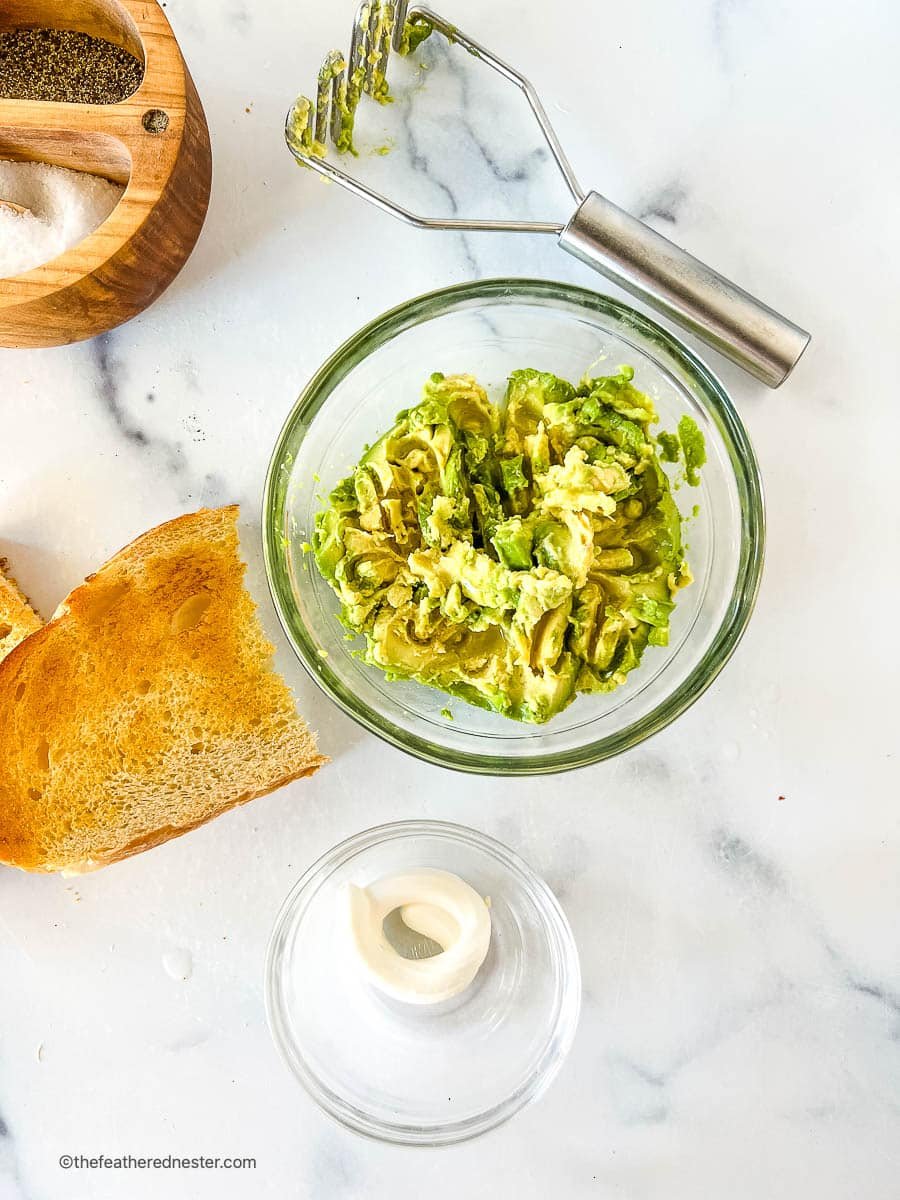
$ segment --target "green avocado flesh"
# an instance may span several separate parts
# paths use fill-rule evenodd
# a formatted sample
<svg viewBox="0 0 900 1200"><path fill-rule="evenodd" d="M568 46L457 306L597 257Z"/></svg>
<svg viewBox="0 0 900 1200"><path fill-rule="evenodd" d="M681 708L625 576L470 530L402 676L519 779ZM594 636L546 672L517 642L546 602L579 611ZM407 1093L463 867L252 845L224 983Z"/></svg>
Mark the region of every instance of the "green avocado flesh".
<svg viewBox="0 0 900 1200"><path fill-rule="evenodd" d="M389 51L384 49L392 44L395 16L394 5L374 0L374 8L369 8L365 17L373 49L366 58L360 60L347 77L348 63L340 51L333 50L328 53L318 74L316 102L302 95L297 98L288 119L289 139L294 147L311 156L325 159L328 146L316 136L317 114L328 113L328 99L330 95L332 136L337 152L356 154L353 141L356 114L362 95L366 93L383 105L392 101L385 73ZM433 27L426 17L414 14L404 25L398 48L400 55L410 55L433 31ZM380 147L377 152L385 153L388 147Z"/></svg>
<svg viewBox="0 0 900 1200"><path fill-rule="evenodd" d="M394 426L371 447L317 515L312 547L319 572L339 597L343 624L366 639L362 657L392 678L413 679L520 722L545 723L581 693L612 691L638 666L647 645L665 645L676 593L691 580L683 555L680 517L650 427L657 419L652 402L632 385L633 370L623 366L615 376L586 379L577 387L549 373L526 368L510 375L504 405L496 407L471 375L430 376L420 405L400 413Z"/></svg>

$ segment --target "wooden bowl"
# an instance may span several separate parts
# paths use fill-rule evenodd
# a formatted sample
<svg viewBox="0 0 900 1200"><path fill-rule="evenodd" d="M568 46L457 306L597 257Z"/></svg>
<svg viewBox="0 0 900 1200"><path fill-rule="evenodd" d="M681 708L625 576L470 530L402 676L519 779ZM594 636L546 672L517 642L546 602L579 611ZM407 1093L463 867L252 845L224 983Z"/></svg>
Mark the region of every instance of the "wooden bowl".
<svg viewBox="0 0 900 1200"><path fill-rule="evenodd" d="M172 282L192 251L207 213L211 183L211 146L201 102L166 17L156 0L1 0L0 31L21 28L69 29L101 37L130 51L145 64L143 81L133 96L110 106L0 99L0 159L45 162L84 171L125 185L125 193L109 217L78 245L43 266L0 281L0 347L41 347L66 344L101 334L142 312Z"/></svg>

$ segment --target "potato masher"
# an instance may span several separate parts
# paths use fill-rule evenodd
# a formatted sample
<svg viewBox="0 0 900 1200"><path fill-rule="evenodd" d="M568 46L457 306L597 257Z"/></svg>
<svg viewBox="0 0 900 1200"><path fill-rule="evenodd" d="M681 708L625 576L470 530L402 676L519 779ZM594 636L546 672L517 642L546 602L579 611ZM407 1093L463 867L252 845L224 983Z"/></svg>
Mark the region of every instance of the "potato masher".
<svg viewBox="0 0 900 1200"><path fill-rule="evenodd" d="M785 380L811 339L808 333L594 190L583 192L535 89L523 75L429 8L402 0L362 0L356 15L348 58L334 50L328 54L319 73L315 103L301 96L288 114L285 139L295 159L417 228L459 231L493 231L556 234L560 246L691 331L772 388ZM350 149L353 116L363 93L381 99L387 94L386 69L391 50L405 54L435 30L521 89L578 208L568 223L426 217L410 211L343 171L325 158L328 137L339 151Z"/></svg>

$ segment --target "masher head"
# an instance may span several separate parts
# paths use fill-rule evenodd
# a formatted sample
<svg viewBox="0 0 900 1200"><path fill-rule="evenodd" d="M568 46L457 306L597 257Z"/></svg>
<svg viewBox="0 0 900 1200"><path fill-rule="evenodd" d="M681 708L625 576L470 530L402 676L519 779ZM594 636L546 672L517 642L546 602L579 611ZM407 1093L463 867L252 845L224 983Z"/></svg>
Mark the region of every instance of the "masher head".
<svg viewBox="0 0 900 1200"><path fill-rule="evenodd" d="M432 10L420 5L409 5L407 0L363 0L356 12L348 57L334 49L326 56L318 76L315 102L301 95L288 113L285 130L287 144L297 161L326 176L357 195L415 227L449 230L545 233L560 234L565 225L553 222L429 217L412 212L347 173L327 158L329 140L339 155L352 150L353 119L363 94L381 102L389 100L386 73L391 51L407 55L435 31L501 75L523 92L555 161L577 205L585 196L534 88L522 74Z"/></svg>
<svg viewBox="0 0 900 1200"><path fill-rule="evenodd" d="M670 316L773 388L785 380L809 342L809 333L595 191L583 193L535 90L522 74L432 10L403 0L364 0L357 11L348 58L332 50L319 72L315 103L301 96L290 111L286 125L286 142L297 160L414 227L445 230L550 233L558 235L560 246L639 298ZM407 53L435 31L517 86L524 95L577 206L568 223L431 217L413 213L344 171L326 158L329 138L338 152L352 151L353 119L363 94L384 102L388 97L386 71L391 51Z"/></svg>

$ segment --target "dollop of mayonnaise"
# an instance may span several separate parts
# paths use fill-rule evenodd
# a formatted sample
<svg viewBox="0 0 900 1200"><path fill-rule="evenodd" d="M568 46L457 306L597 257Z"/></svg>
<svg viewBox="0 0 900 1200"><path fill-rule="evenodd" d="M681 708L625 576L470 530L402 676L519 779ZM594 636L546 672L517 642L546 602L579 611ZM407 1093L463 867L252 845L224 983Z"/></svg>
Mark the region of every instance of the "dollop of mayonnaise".
<svg viewBox="0 0 900 1200"><path fill-rule="evenodd" d="M468 883L450 872L431 868L422 869L384 877L364 887L348 884L348 903L351 940L356 960L371 983L385 994L403 1002L422 1005L438 1003L456 996L471 985L487 954L491 936L491 922L488 904ZM406 959L392 946L384 932L384 920L397 909L406 927L440 944L443 952L426 958Z"/></svg>

